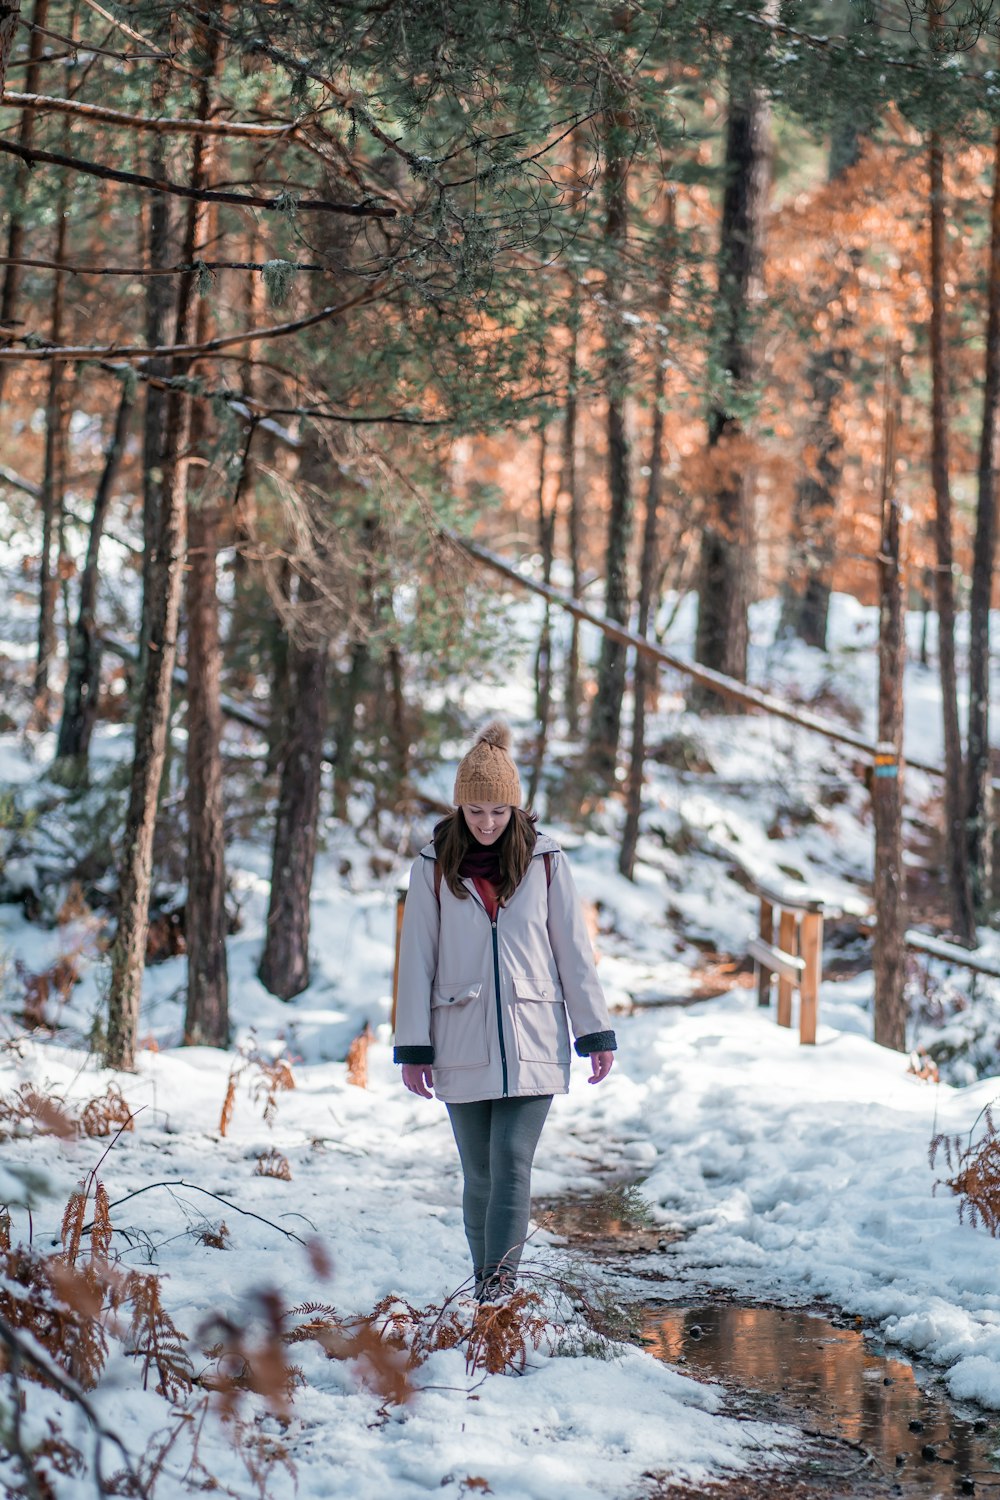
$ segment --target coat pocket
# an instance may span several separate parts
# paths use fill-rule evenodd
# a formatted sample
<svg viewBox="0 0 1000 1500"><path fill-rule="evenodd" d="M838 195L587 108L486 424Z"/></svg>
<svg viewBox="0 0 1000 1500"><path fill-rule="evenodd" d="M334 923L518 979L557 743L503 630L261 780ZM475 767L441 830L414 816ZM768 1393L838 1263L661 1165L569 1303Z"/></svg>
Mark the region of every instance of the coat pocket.
<svg viewBox="0 0 1000 1500"><path fill-rule="evenodd" d="M551 980L515 975L512 979L515 1002L513 1009L519 1057L522 1061L566 1065L570 1063L570 1047L566 1011L562 998Z"/></svg>
<svg viewBox="0 0 1000 1500"><path fill-rule="evenodd" d="M451 1068L485 1066L489 1061L482 982L451 985L437 985L431 994L431 1040L435 1050L434 1066Z"/></svg>

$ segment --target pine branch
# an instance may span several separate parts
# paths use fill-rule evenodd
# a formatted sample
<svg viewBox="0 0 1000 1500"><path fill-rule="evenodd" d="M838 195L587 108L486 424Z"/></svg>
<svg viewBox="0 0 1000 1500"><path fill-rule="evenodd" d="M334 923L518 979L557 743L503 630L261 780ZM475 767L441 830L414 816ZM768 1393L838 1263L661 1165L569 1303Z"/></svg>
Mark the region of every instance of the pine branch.
<svg viewBox="0 0 1000 1500"><path fill-rule="evenodd" d="M202 121L194 118L148 117L90 103L44 95L5 91L0 98L0 106L44 112L69 114L97 122L123 126L136 130L162 133L206 135L235 138L251 138L280 139L292 137L303 125L300 119L281 124L210 120Z"/></svg>
<svg viewBox="0 0 1000 1500"><path fill-rule="evenodd" d="M183 344L156 346L131 345L32 347L17 349L8 347L0 350L0 361L83 361L107 358L137 358L202 357L239 344L284 337L320 323L342 316L350 310L378 300L385 283L384 279L345 303L328 306L317 312L293 321L220 337L198 344Z"/></svg>
<svg viewBox="0 0 1000 1500"><path fill-rule="evenodd" d="M31 166L42 163L63 168L104 180L116 181L154 193L164 193L195 201L224 203L279 212L300 211L336 213L359 218L392 219L398 215L394 207L377 205L372 199L366 199L356 205L320 199L286 199L214 189L199 189L110 167L84 159L23 146L16 142L0 139L0 151L16 156Z"/></svg>
<svg viewBox="0 0 1000 1500"><path fill-rule="evenodd" d="M263 272L271 262L249 261L221 261L201 260L194 265L184 263L166 267L124 266L83 266L59 261L31 258L12 258L0 255L0 265L14 265L26 269L48 270L74 275L145 277L158 277L184 274L203 269L214 272L224 270L247 270ZM288 262L289 269L293 271L319 272L328 269L321 265L312 263Z"/></svg>

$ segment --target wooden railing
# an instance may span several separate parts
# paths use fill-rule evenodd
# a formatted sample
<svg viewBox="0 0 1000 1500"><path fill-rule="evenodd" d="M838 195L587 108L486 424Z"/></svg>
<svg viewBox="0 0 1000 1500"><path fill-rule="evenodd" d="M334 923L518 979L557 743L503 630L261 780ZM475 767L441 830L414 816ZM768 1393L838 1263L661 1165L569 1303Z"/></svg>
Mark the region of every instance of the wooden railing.
<svg viewBox="0 0 1000 1500"><path fill-rule="evenodd" d="M756 960L758 1004L769 1006L773 985L777 982L777 1023L786 1027L792 1026L792 1006L794 990L799 991L799 1037L802 1044L815 1045L818 1020L819 988L822 975L823 919L844 916L844 907L799 884L778 885L755 882L753 887L760 900L759 934L748 943L748 952Z"/></svg>

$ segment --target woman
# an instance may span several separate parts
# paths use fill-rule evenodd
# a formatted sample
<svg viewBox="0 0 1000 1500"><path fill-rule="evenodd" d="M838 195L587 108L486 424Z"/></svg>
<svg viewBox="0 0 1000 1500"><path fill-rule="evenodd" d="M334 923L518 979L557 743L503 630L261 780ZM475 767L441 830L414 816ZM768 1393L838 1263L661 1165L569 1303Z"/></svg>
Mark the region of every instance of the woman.
<svg viewBox="0 0 1000 1500"><path fill-rule="evenodd" d="M454 789L455 810L438 825L412 868L401 939L395 1054L406 1088L425 1099L435 1095L447 1105L464 1173L463 1213L479 1302L492 1301L511 1292L528 1226L532 1158L554 1094L567 1092L570 1072L569 1019L578 1055L591 1058L591 1083L598 1083L610 1073L616 1044L576 891L564 856L552 838L536 833L534 816L522 811L520 779L509 753L510 731L504 723L490 722L459 766Z"/></svg>

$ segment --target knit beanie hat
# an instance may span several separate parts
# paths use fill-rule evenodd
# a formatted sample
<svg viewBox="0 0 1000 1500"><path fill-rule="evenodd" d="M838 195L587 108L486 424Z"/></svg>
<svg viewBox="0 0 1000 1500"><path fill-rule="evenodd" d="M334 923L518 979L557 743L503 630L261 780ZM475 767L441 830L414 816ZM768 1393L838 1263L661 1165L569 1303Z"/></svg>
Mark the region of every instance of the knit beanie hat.
<svg viewBox="0 0 1000 1500"><path fill-rule="evenodd" d="M474 745L459 764L454 789L454 802L456 806L470 803L521 806L521 788L517 769L509 753L511 734L509 727L501 720L493 720L480 732Z"/></svg>

